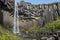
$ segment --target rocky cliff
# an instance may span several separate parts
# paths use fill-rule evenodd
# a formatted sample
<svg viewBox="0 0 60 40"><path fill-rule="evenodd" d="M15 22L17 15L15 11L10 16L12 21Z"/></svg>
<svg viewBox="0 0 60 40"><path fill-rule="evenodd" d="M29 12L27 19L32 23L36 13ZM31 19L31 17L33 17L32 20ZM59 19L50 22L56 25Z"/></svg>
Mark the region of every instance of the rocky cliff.
<svg viewBox="0 0 60 40"><path fill-rule="evenodd" d="M22 24L25 27L25 26L27 27L30 26L30 27L33 27L34 26L36 27L36 26L42 26L42 25L45 25L46 23L48 23L48 22L52 22L53 20L56 20L57 17L60 16L60 3L57 2L57 3L50 3L50 4L38 4L36 5L36 4L31 4L32 3L24 2L24 1L21 1L20 3L18 3L18 8L19 8L19 15L20 15L20 19L23 20L20 22L20 27ZM21 23L22 22L22 23Z"/></svg>
<svg viewBox="0 0 60 40"><path fill-rule="evenodd" d="M8 23L12 21L10 21L11 19L10 15L13 14L14 10L14 0L0 0L0 24L6 25L6 24L10 25Z"/></svg>
<svg viewBox="0 0 60 40"><path fill-rule="evenodd" d="M46 23L51 22L54 20L56 20L57 17L60 16L60 3L56 2L58 3L45 4L37 4L39 5L29 3L27 2L22 1L18 3L18 8L20 17L20 21L19 24L20 22L20 27L28 28L29 27L33 27L45 25ZM14 0L0 0L0 12L1 16L0 14L1 18L0 16L0 22L4 24L4 25L8 25L13 26L13 20L14 6Z"/></svg>

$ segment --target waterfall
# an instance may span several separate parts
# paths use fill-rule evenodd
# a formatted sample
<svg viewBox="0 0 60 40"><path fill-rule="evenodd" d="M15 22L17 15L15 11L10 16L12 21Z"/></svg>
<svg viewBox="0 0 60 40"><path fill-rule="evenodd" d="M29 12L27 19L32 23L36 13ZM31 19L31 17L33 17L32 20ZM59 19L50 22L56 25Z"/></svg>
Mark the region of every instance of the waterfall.
<svg viewBox="0 0 60 40"><path fill-rule="evenodd" d="M16 34L20 35L21 34L19 28L19 19L18 8L16 0L15 2L14 13L14 24L13 29L13 33Z"/></svg>

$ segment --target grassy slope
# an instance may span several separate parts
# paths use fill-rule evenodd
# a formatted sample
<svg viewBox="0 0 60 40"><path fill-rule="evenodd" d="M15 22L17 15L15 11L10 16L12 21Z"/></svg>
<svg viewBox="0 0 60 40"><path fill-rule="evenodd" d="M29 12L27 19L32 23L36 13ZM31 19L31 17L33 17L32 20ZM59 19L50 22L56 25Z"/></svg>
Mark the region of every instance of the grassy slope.
<svg viewBox="0 0 60 40"><path fill-rule="evenodd" d="M22 38L20 37L18 37L6 29L4 29L1 25L0 28L0 40L22 40Z"/></svg>
<svg viewBox="0 0 60 40"><path fill-rule="evenodd" d="M55 30L53 31L60 30L60 17L58 17L57 20L53 21L49 23L48 23L42 27L35 27L29 28L25 31L31 32L35 32L45 30L47 29L52 31Z"/></svg>

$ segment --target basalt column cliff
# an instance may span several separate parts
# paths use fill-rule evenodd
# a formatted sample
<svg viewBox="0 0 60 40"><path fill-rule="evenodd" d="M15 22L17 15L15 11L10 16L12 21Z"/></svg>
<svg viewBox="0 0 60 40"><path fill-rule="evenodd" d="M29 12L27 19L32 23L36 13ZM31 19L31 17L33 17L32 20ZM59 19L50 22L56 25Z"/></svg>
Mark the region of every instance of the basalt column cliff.
<svg viewBox="0 0 60 40"><path fill-rule="evenodd" d="M57 17L60 16L60 3L56 3L46 4L39 4L35 5L37 4L32 4L27 2L21 1L22 2L18 3L19 10L20 20L20 26L23 27L28 28L29 27L33 27L42 26L49 22L53 22L51 21L56 20Z"/></svg>
<svg viewBox="0 0 60 40"><path fill-rule="evenodd" d="M20 27L26 28L30 27L34 27L41 26L49 22L53 22L51 21L56 20L57 17L60 16L60 3L56 3L46 4L39 4L37 5L26 2L22 1L19 3L18 4L18 8L19 14L19 18L20 22L19 20ZM12 28L13 24L14 12L14 0L0 0L0 24L3 24L7 26L11 26Z"/></svg>
<svg viewBox="0 0 60 40"><path fill-rule="evenodd" d="M6 25L6 26L11 24L10 21L11 23L13 19L14 18L10 15L13 14L14 8L14 0L0 0L0 24Z"/></svg>

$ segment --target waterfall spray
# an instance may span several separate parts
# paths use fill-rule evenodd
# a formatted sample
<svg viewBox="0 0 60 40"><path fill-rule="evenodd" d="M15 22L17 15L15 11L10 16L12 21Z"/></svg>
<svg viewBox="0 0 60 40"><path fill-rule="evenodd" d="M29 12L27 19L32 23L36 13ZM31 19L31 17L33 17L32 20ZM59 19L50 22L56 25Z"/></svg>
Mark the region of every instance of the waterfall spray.
<svg viewBox="0 0 60 40"><path fill-rule="evenodd" d="M19 35L20 34L19 27L19 19L18 8L16 0L15 2L14 13L14 21L13 32L14 34L18 34Z"/></svg>

